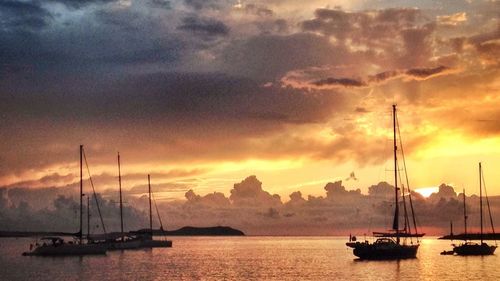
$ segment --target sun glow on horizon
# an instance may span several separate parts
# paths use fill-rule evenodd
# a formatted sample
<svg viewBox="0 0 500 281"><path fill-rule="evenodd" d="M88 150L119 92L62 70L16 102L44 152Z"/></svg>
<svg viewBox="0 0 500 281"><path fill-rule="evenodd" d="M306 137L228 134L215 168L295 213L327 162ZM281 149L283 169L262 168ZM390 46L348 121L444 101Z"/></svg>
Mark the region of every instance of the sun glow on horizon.
<svg viewBox="0 0 500 281"><path fill-rule="evenodd" d="M423 197L428 198L430 195L439 191L439 188L437 187L426 187L422 188L414 189L416 190L414 191L422 195Z"/></svg>

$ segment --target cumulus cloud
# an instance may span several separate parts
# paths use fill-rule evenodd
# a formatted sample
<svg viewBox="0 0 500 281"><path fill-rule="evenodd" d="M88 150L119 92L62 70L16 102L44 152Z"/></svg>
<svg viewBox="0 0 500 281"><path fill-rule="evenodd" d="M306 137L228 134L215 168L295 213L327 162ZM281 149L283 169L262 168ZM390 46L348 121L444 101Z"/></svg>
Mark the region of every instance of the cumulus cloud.
<svg viewBox="0 0 500 281"><path fill-rule="evenodd" d="M290 200L283 203L278 195L273 195L262 188L262 183L254 176L250 176L239 183L235 183L228 196L218 191L201 195L192 190L185 192L185 201L159 201L158 205L166 228L171 229L188 225L200 226L229 225L240 229L248 234L263 235L303 235L334 234L345 235L350 232L366 233L370 225L373 230L382 230L390 227L393 210L394 187L385 182L370 186L368 195L361 193L360 189L347 190L340 181L327 183L324 188L326 192L325 196L309 196L305 199L300 190L290 194ZM76 232L78 204L75 194L77 190L76 186L69 190L39 189L41 190L0 188L0 230L43 230ZM442 184L438 192L426 199L414 192L413 197L419 227L431 235L446 233L450 219L456 221L455 225L460 225L461 217L463 212L461 198L457 197L453 187ZM131 194L125 194L125 220L127 229L135 229L145 227L147 223L147 196L138 197ZM119 227L118 206L114 200L98 196L107 231L116 231ZM467 198L471 229L477 228L478 197L474 195ZM94 201L91 200L92 232L98 233L102 232ZM490 197L494 215L500 214L500 209L496 207L499 197ZM37 203L43 194L48 195L42 200L49 204L41 205ZM155 227L159 226L155 218Z"/></svg>
<svg viewBox="0 0 500 281"><path fill-rule="evenodd" d="M250 176L244 180L240 183L234 184L231 194L229 198L233 203L237 205L248 206L261 206L259 205L268 206L281 205L281 201L280 196L276 194L272 195L262 189L262 183L254 176Z"/></svg>
<svg viewBox="0 0 500 281"><path fill-rule="evenodd" d="M499 130L498 122L477 122L477 120L499 120L498 100L492 99L498 86L498 27L494 21L497 2L477 1L470 4L443 5L430 1L412 3L416 8L395 7L394 1L362 2L339 1L346 9L330 8L324 0L304 1L255 1L236 7L232 1L159 1L108 1L104 0L66 1L3 1L0 5L0 87L2 120L0 130L2 156L0 160L0 184L11 187L40 187L48 185L72 185L69 175L75 173L75 147L80 143L88 144L95 153L96 179L112 189L115 181L109 162L118 149L127 151L136 171L149 167L169 166L183 170L199 170L192 175L208 174L204 167L216 167L220 162L254 159L269 161L297 159L301 161L331 161L344 164L352 160L361 166L381 162L384 138L373 134L380 107L396 101L415 116L408 123L410 148L427 148L435 145L444 128L453 128L453 134L497 138ZM165 176L155 188L183 193L197 186L181 185ZM259 210L261 217L297 219L301 214L272 208L278 211ZM137 195L144 187L142 172L128 180L135 182L126 187ZM327 217L319 215L313 220L328 221ZM324 202L319 197L311 197L311 202Z"/></svg>

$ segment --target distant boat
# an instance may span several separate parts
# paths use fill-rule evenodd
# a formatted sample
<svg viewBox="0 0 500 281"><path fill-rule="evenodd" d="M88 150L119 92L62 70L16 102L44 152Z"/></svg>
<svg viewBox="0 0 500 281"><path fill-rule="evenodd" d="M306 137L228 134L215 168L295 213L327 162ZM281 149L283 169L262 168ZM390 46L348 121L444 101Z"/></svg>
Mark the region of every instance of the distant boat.
<svg viewBox="0 0 500 281"><path fill-rule="evenodd" d="M122 187L121 182L121 170L120 155L119 152L117 156L118 170L119 192L119 198L120 220L120 234L106 234L106 240L101 244L105 244L109 250L116 250L137 249L141 247L143 238L142 236L125 234L124 230L123 215Z"/></svg>
<svg viewBox="0 0 500 281"><path fill-rule="evenodd" d="M149 231L145 232L142 237L142 242L141 246L145 248L163 248L172 247L172 241L167 239L161 240L154 240L152 221L152 195L150 179L150 175L148 175L148 183L149 205ZM155 206L158 217L161 232L163 232L163 226L161 218L155 200L154 202Z"/></svg>
<svg viewBox="0 0 500 281"><path fill-rule="evenodd" d="M465 240L465 242L458 245L453 245L453 252L460 256L479 255L493 255L497 247L496 245L489 245L483 241L483 211L482 194L483 186L482 182L484 178L482 170L482 166L479 162L479 171L480 193L480 243L477 243L470 241ZM465 188L463 193L464 215L464 223L465 233L464 237L467 237L467 218L465 199ZM489 201L486 193L486 197L489 214L490 221L493 232L493 235L495 235L494 227L490 209L489 205ZM485 192L486 190L484 186Z"/></svg>
<svg viewBox="0 0 500 281"><path fill-rule="evenodd" d="M396 105L393 105L393 139L394 151L395 205L395 210L392 230L388 232L373 232L374 236L378 238L372 243L366 241L362 242L356 241L355 237L350 236L350 241L345 244L353 249L353 254L361 259L372 260L391 260L398 259L415 258L419 247L418 237L421 237L425 234L418 233L417 229L415 216L411 199L410 192L408 186L408 191L415 233L412 232L406 206L404 186L402 192L404 211L404 229L399 228L398 176L398 172L399 168L397 158L397 130L399 133L399 128L397 124ZM416 243L413 245L413 237L417 238ZM410 244L406 243L408 238L410 238ZM401 151L402 149L402 143L400 139ZM404 153L403 155L403 164L404 162Z"/></svg>
<svg viewBox="0 0 500 281"><path fill-rule="evenodd" d="M86 255L90 255L105 254L107 249L104 245L89 243L84 242L82 227L83 223L83 171L83 145L80 145L80 228L78 233L76 233L77 239L75 242L71 241L66 243L63 238L57 237L43 237L35 245L31 244L30 247L30 251L22 253L25 256L58 256L79 255L77 256Z"/></svg>

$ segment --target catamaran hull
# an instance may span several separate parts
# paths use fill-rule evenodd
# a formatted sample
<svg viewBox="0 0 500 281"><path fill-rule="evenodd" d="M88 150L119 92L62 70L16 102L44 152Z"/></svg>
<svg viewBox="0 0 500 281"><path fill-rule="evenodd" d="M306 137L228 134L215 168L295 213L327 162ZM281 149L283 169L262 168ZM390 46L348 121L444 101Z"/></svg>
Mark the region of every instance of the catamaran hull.
<svg viewBox="0 0 500 281"><path fill-rule="evenodd" d="M172 241L168 240L146 240L142 241L142 247L147 248L167 248L172 247Z"/></svg>
<svg viewBox="0 0 500 281"><path fill-rule="evenodd" d="M110 242L102 243L106 246L108 250L122 250L137 249L141 248L142 242L143 241L137 240L132 240L134 241L116 242Z"/></svg>
<svg viewBox="0 0 500 281"><path fill-rule="evenodd" d="M386 247L384 246L357 242L359 243L348 243L353 249L353 254L359 258L365 260L390 260L405 259L416 258L417 253L419 245L400 245L393 247Z"/></svg>
<svg viewBox="0 0 500 281"><path fill-rule="evenodd" d="M106 254L106 247L96 244L66 244L64 245L59 245L55 246L51 245L47 246L41 246L29 252L24 252L22 256L71 256L94 255L102 255Z"/></svg>
<svg viewBox="0 0 500 281"><path fill-rule="evenodd" d="M453 251L458 255L464 256L477 255L481 256L482 255L493 255L497 247L498 246L491 246L483 244L484 245L462 245L454 247Z"/></svg>

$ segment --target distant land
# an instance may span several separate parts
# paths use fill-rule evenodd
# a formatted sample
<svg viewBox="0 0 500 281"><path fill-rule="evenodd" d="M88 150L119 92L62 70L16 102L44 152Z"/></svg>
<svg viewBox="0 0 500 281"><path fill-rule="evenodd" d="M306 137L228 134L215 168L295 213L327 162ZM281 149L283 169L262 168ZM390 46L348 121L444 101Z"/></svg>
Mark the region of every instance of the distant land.
<svg viewBox="0 0 500 281"><path fill-rule="evenodd" d="M170 231L166 230L154 229L153 231L154 235L179 236L245 236L244 232L230 227L225 226L205 227L197 227L187 226L179 229ZM0 237L22 237L45 236L72 236L76 233L60 232L53 232L31 231L0 231ZM132 234L144 232L150 232L146 229L142 229L138 231L131 231L130 233Z"/></svg>
<svg viewBox="0 0 500 281"><path fill-rule="evenodd" d="M452 234L439 237L439 239L446 240L481 240L481 234L479 233L470 233L466 234L458 234L454 235ZM482 235L483 240L500 240L500 233L485 233Z"/></svg>
<svg viewBox="0 0 500 281"><path fill-rule="evenodd" d="M187 226L179 229L170 231L166 230L154 229L153 232L154 235L179 236L245 236L244 232L230 227L225 226L205 227L197 227ZM143 229L132 233L149 232L149 229Z"/></svg>

